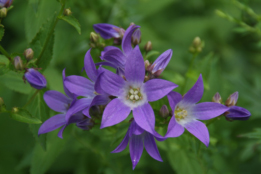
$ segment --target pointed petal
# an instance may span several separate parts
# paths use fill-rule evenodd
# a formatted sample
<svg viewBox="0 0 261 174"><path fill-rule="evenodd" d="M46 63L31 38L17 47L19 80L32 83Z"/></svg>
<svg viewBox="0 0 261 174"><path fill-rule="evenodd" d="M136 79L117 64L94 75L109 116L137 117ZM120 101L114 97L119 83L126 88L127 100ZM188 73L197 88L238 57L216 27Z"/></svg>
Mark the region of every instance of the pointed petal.
<svg viewBox="0 0 261 174"><path fill-rule="evenodd" d="M145 66L143 58L138 45L137 45L128 56L127 59L125 67L125 76L127 80L127 81L140 84L143 83L145 75Z"/></svg>
<svg viewBox="0 0 261 174"><path fill-rule="evenodd" d="M109 62L98 62L100 63L95 63L96 66L108 66L116 69L118 67L114 64Z"/></svg>
<svg viewBox="0 0 261 174"><path fill-rule="evenodd" d="M58 135L57 136L62 139L63 139L63 133L65 129L68 125L67 124L63 126L58 133Z"/></svg>
<svg viewBox="0 0 261 174"><path fill-rule="evenodd" d="M153 68L152 73L154 73L159 70L164 70L168 64L172 56L172 49L170 49L166 51L159 56L152 65Z"/></svg>
<svg viewBox="0 0 261 174"><path fill-rule="evenodd" d="M121 122L127 118L131 110L128 106L124 105L118 98L114 99L106 106L106 107L103 113L101 125L101 129L105 127L111 126L117 124Z"/></svg>
<svg viewBox="0 0 261 174"><path fill-rule="evenodd" d="M56 115L50 118L44 122L41 126L38 131L38 135L42 134L47 133L56 129L66 124L65 115L63 114L59 114L57 115Z"/></svg>
<svg viewBox="0 0 261 174"><path fill-rule="evenodd" d="M135 122L143 129L152 134L156 133L155 132L154 128L155 126L155 118L153 110L149 103L147 103L143 105L138 107L133 110L133 114Z"/></svg>
<svg viewBox="0 0 261 174"><path fill-rule="evenodd" d="M116 47L115 49L111 49L105 52L101 58L103 60L105 60L111 63L116 67L120 67L124 68L126 61L126 57L119 48Z"/></svg>
<svg viewBox="0 0 261 174"><path fill-rule="evenodd" d="M237 106L234 106L230 107L227 113L228 114L225 114L226 117L234 120L248 120L251 115L251 114L247 109Z"/></svg>
<svg viewBox="0 0 261 174"><path fill-rule="evenodd" d="M194 104L198 102L199 102L203 95L204 89L203 81L201 73L197 81L194 85L184 96L182 102L183 103L186 105Z"/></svg>
<svg viewBox="0 0 261 174"><path fill-rule="evenodd" d="M101 51L101 57L100 57L103 61L103 58L102 58L104 54L108 51L112 49L117 49L121 50L117 47L113 46L108 46L104 47L103 51Z"/></svg>
<svg viewBox="0 0 261 174"><path fill-rule="evenodd" d="M79 96L92 97L94 97L95 96L94 91L94 83L87 79L87 78L79 76L73 75L69 76L67 76L65 81L64 83L66 87L70 92Z"/></svg>
<svg viewBox="0 0 261 174"><path fill-rule="evenodd" d="M125 32L124 36L122 40L122 49L125 55L129 55L132 50L132 45L131 40L133 32L138 28L140 28L139 26L135 25L130 25Z"/></svg>
<svg viewBox="0 0 261 174"><path fill-rule="evenodd" d="M167 96L170 106L172 110L172 116L173 114L176 106L182 99L182 95L177 92L171 91Z"/></svg>
<svg viewBox="0 0 261 174"><path fill-rule="evenodd" d="M168 125L168 129L166 135L164 137L168 138L173 137L177 137L183 134L184 130L185 130L184 127L177 123L175 119L175 116L172 116Z"/></svg>
<svg viewBox="0 0 261 174"><path fill-rule="evenodd" d="M203 120L208 120L223 114L224 113L229 110L229 108L221 104L212 102L205 102L197 104L191 108L191 111L193 115L196 119Z"/></svg>
<svg viewBox="0 0 261 174"><path fill-rule="evenodd" d="M151 101L156 101L164 97L165 96L175 88L179 85L177 85L169 81L160 79L153 79L148 81L144 84L144 91L146 91L147 95L147 97L148 101L153 102Z"/></svg>
<svg viewBox="0 0 261 174"><path fill-rule="evenodd" d="M55 111L60 112L66 112L67 110L67 109L72 101L72 100L68 98L68 97L61 93L57 91L51 90L50 90L46 92L45 93L43 97L46 103L49 107L50 108Z"/></svg>
<svg viewBox="0 0 261 174"><path fill-rule="evenodd" d="M191 122L186 124L185 127L188 131L196 137L208 147L209 143L209 133L207 128L205 124L199 121L195 120L191 121Z"/></svg>
<svg viewBox="0 0 261 174"><path fill-rule="evenodd" d="M163 162L161 161L163 161L158 150L154 137L149 133L146 132L144 136L144 145L146 150L150 156L156 160Z"/></svg>
<svg viewBox="0 0 261 174"><path fill-rule="evenodd" d="M102 38L107 39L109 39L113 37L117 38L121 36L120 35L115 29L116 29L120 28L114 25L104 23L100 23L98 24L94 24L93 27L95 31L96 32L100 34Z"/></svg>
<svg viewBox="0 0 261 174"><path fill-rule="evenodd" d="M123 78L119 76L108 70L104 70L106 71L100 75L99 79L101 88L107 93L114 96L119 96L123 91L125 86L125 82Z"/></svg>
<svg viewBox="0 0 261 174"><path fill-rule="evenodd" d="M74 94L71 93L66 87L64 83L64 82L66 78L65 69L64 69L62 73L63 79L63 83L64 91L68 97L70 97L72 100L74 98Z"/></svg>
<svg viewBox="0 0 261 174"><path fill-rule="evenodd" d="M129 128L129 131L130 135L129 136L133 135L131 134L138 135L139 135L143 133L144 131L145 130L141 128L135 121L136 120L133 120Z"/></svg>
<svg viewBox="0 0 261 174"><path fill-rule="evenodd" d="M66 121L70 121L69 120L72 115L82 111L84 109L88 107L89 107L90 103L91 105L92 99L93 98L82 98L80 99L75 101L74 104L71 105L66 114Z"/></svg>
<svg viewBox="0 0 261 174"><path fill-rule="evenodd" d="M118 147L111 152L112 153L118 153L122 151L127 147L129 140L129 128L124 138Z"/></svg>
<svg viewBox="0 0 261 174"><path fill-rule="evenodd" d="M90 53L91 49L89 49L85 55L84 62L84 67L87 75L94 83L98 75L97 69L96 68L94 62Z"/></svg>
<svg viewBox="0 0 261 174"><path fill-rule="evenodd" d="M143 139L142 135L132 135L130 138L130 140L129 149L132 162L133 167L133 171L134 170L139 161L143 151Z"/></svg>

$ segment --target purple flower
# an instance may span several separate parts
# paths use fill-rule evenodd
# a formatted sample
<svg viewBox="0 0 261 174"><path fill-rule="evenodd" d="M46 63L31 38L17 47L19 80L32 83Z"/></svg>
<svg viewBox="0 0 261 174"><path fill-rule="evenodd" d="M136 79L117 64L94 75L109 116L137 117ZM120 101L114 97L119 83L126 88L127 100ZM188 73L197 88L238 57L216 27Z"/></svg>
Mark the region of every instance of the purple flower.
<svg viewBox="0 0 261 174"><path fill-rule="evenodd" d="M98 80L97 80L103 90L110 95L118 97L110 102L106 107L104 111L101 124L101 128L102 128L114 125L126 119L132 110L135 122L143 129L152 134L154 134L155 119L153 110L148 102L156 101L168 94L172 90L178 86L171 82L165 80L159 79L153 79L148 81L144 84L145 71L145 67L142 55L137 45L133 50L128 56L126 62L125 70L125 74L126 82L122 77L107 70L99 76Z"/></svg>
<svg viewBox="0 0 261 174"><path fill-rule="evenodd" d="M139 28L137 29L133 32L131 42L132 40L132 44L136 45L140 43L141 41L141 32Z"/></svg>
<svg viewBox="0 0 261 174"><path fill-rule="evenodd" d="M0 0L0 7L6 7L6 8L10 7L13 1L14 0Z"/></svg>
<svg viewBox="0 0 261 174"><path fill-rule="evenodd" d="M202 97L204 89L203 80L201 74L193 87L182 97L182 95L176 92L171 92L168 94L168 98L170 106L173 112L173 116L170 120L168 127L168 130L165 136L166 138L171 137L178 137L183 133L185 128L192 134L205 144L207 147L209 144L209 133L207 128L205 124L196 119L203 120L208 120L218 116L226 112L229 108L221 104L212 102L205 102L196 104Z"/></svg>
<svg viewBox="0 0 261 174"><path fill-rule="evenodd" d="M53 110L60 113L50 118L43 123L39 129L38 134L38 135L50 132L62 126L63 126L59 132L57 137L63 138L62 135L64 130L69 124L74 123L80 128L86 130L91 129L89 128L93 126L91 119L85 116L80 112L79 113L77 109L79 104L81 104L81 100L77 100L77 96L69 92L67 88L64 85L64 90L67 95L67 96L57 91L52 91L54 90L47 91L44 95L44 99L47 105ZM65 74L65 69L63 72L63 81L66 79ZM68 112L70 114L67 120L66 121L66 116ZM86 101L89 105L91 102L91 100L87 101Z"/></svg>
<svg viewBox="0 0 261 174"><path fill-rule="evenodd" d="M72 111L75 113L79 112L83 109L83 114L89 117L90 117L89 110L92 106L99 105L105 105L110 101L109 97L101 88L96 82L97 79L100 73L104 71L101 67L97 70L94 63L90 53L91 49L89 50L88 50L85 56L84 63L84 68L88 77L90 78L90 80L84 77L80 76L73 75L66 77L65 81L64 82L67 89L72 93L78 96L82 96L85 97L78 100L80 101L74 111L73 109ZM67 112L66 119L67 120L68 120L71 114L71 112Z"/></svg>
<svg viewBox="0 0 261 174"><path fill-rule="evenodd" d="M94 24L93 27L95 31L96 32L100 34L102 38L107 39L114 38L118 38L123 37L125 30L121 28L114 25L103 23L99 23L101 24Z"/></svg>
<svg viewBox="0 0 261 174"><path fill-rule="evenodd" d="M41 73L36 70L32 68L29 68L25 74L24 76L25 78L31 86L37 89L41 89L46 87L47 83L45 78Z"/></svg>
<svg viewBox="0 0 261 174"><path fill-rule="evenodd" d="M143 151L144 147L150 156L156 160L163 162L161 161L163 161L158 150L156 143L154 138L155 138L159 141L165 140L163 139L159 139L150 133L146 131L140 127L134 122L133 120L124 138L120 144L112 153L117 153L123 151L127 146L129 142L129 147L130 155L133 167L133 171L134 170L139 161Z"/></svg>

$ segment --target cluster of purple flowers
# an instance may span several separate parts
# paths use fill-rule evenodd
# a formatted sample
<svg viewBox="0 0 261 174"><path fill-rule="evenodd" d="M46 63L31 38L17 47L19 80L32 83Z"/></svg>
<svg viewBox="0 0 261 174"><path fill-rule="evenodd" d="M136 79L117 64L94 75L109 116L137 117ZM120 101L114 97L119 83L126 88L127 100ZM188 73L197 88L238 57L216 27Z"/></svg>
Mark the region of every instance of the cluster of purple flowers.
<svg viewBox="0 0 261 174"><path fill-rule="evenodd" d="M172 82L158 78L166 67L170 60L172 55L172 50L170 49L161 54L152 65L144 60L139 47L137 44L131 44L136 40L140 40L140 33L139 26L132 24L125 30L119 27L108 24L95 24L94 29L103 39L118 38L122 38L121 45L122 50L114 46L107 46L101 53L101 62L95 64L91 55L91 49L87 51L84 60L84 69L89 79L77 75L65 76L65 69L63 72L63 79L65 95L56 91L47 91L44 95L44 99L48 106L53 110L60 113L52 117L43 123L39 130L39 135L52 131L63 126L57 135L62 139L62 134L67 125L74 123L81 129L88 130L92 128L95 124L92 117L92 112L94 108L103 111L100 128L103 128L115 125L123 121L132 113L133 117L130 121L130 126L124 138L118 147L112 153L118 153L125 149L129 143L130 155L134 169L139 161L143 151L143 145L151 157L162 162L155 140L162 141L166 139L180 136L186 129L201 141L207 146L209 145L209 133L206 125L198 120L208 120L224 114L230 119L243 118L249 118L250 114L246 109L235 106L236 101L233 98L224 105L220 103L217 95L215 102L208 102L198 103L202 97L204 89L202 76L200 75L197 81L191 89L184 96L172 90L179 86ZM155 117L154 112L149 102L156 101L167 96L172 111L168 126L167 132L164 137L155 131ZM104 66L109 66L115 69L115 73L104 68ZM32 80L33 70L29 70L27 77Z"/></svg>

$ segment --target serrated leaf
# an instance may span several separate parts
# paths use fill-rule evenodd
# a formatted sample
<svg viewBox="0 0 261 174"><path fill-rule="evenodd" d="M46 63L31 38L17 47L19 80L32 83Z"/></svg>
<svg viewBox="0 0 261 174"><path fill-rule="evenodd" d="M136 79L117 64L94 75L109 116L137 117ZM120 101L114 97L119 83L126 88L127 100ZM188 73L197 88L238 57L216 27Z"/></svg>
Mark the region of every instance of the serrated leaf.
<svg viewBox="0 0 261 174"><path fill-rule="evenodd" d="M1 41L4 35L4 30L3 26L0 26L0 41Z"/></svg>
<svg viewBox="0 0 261 174"><path fill-rule="evenodd" d="M43 122L47 120L49 117L49 112L50 110L45 103L43 99L43 94L45 93L41 90L35 97L33 101L32 101L28 107L28 108L33 116L34 116ZM41 125L30 124L29 126L32 133L37 142L39 142L43 149L46 150L46 134L44 134L40 136L38 136L38 131ZM31 97L30 95L29 99Z"/></svg>
<svg viewBox="0 0 261 174"><path fill-rule="evenodd" d="M12 111L10 115L11 118L17 121L31 124L38 124L42 123L41 120L40 120L37 118L32 116L29 111L26 110L21 108L18 108L18 111L14 112Z"/></svg>
<svg viewBox="0 0 261 174"><path fill-rule="evenodd" d="M59 19L61 19L65 21L71 25L76 29L79 34L81 34L81 26L79 22L78 21L74 16L70 15L71 16L60 16Z"/></svg>
<svg viewBox="0 0 261 174"><path fill-rule="evenodd" d="M0 55L0 75L2 75L8 72L9 70L8 65L9 67L9 61L4 55Z"/></svg>
<svg viewBox="0 0 261 174"><path fill-rule="evenodd" d="M32 89L32 87L28 84L30 83L25 83L23 79L23 74L18 73L13 71L10 71L5 74L1 76L0 77L0 83L5 85L7 87L14 91L26 94L29 94Z"/></svg>

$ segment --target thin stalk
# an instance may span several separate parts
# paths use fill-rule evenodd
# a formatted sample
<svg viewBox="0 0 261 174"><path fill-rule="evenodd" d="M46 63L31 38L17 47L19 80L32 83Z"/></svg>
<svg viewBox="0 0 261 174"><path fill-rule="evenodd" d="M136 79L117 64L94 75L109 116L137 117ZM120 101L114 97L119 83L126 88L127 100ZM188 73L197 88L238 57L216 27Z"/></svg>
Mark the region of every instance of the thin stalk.
<svg viewBox="0 0 261 174"><path fill-rule="evenodd" d="M33 100L36 96L40 90L36 90L35 92L25 105L22 107L24 108L28 106Z"/></svg>
<svg viewBox="0 0 261 174"><path fill-rule="evenodd" d="M11 57L4 48L0 45L0 52L3 53L11 62Z"/></svg>

